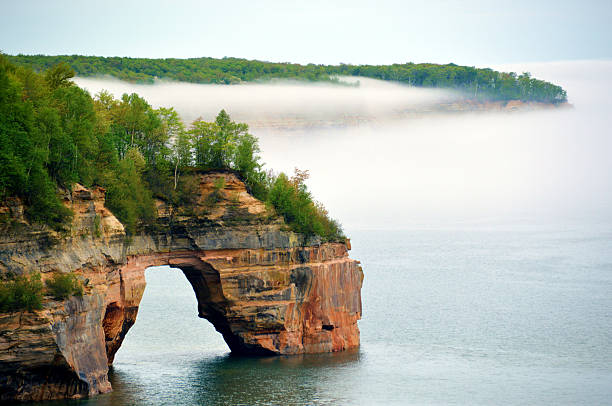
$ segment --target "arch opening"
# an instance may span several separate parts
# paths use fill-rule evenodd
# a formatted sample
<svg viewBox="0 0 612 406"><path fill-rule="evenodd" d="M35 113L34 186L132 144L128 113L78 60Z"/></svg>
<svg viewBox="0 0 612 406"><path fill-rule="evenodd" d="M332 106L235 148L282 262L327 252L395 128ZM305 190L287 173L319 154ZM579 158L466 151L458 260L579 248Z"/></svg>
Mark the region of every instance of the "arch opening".
<svg viewBox="0 0 612 406"><path fill-rule="evenodd" d="M199 258L191 257L170 260L169 262L172 267L181 270L184 275L191 285L196 297L198 305L198 316L209 321L222 336L232 352L240 352L241 343L237 336L233 333L229 324L227 311L228 307L228 302L223 293L219 272L208 263Z"/></svg>
<svg viewBox="0 0 612 406"><path fill-rule="evenodd" d="M229 335L227 323L223 323L223 296L221 289L219 274L211 266L196 258L186 258L172 263L166 258L162 263L147 260L140 264L128 265L118 271L120 275L118 286L111 286L107 295L107 302L102 321L108 366L112 365L118 350L123 345L128 332L136 325L130 334L137 334L135 338L139 345L153 349L165 350L159 343L165 340L174 341L167 346L176 346L177 341L186 343L178 346L184 349L198 346L206 352L223 353L227 351L227 345L219 339L216 331L221 332L224 339ZM212 324L198 322L194 317L194 309L197 316L209 320ZM129 340L127 345L131 352L140 352Z"/></svg>
<svg viewBox="0 0 612 406"><path fill-rule="evenodd" d="M258 344L245 341L245 333L255 328L256 323L253 319L255 315L236 314L223 289L219 272L208 262L199 257L178 257L169 260L169 265L181 270L193 288L198 304L198 316L208 320L223 337L232 353L246 355L275 355L275 352L265 348Z"/></svg>
<svg viewBox="0 0 612 406"><path fill-rule="evenodd" d="M106 296L103 323L108 365L112 364L115 355L127 333L134 323L145 288L145 269L155 266L168 266L179 269L189 283L196 300L198 317L207 319L220 334L233 353L248 355L271 355L328 352L339 351L358 346L359 336L357 321L361 315L360 289L363 275L357 262L348 258L345 244L330 244L315 247L271 250L221 249L195 251L174 251L127 257L129 261L113 274Z"/></svg>
<svg viewBox="0 0 612 406"><path fill-rule="evenodd" d="M111 365L129 330L135 325L145 291L150 289L145 281L145 271L148 275L152 272L180 272L189 284L196 300L198 317L208 320L216 331L220 333L232 353L254 355L270 355L275 353L247 342L246 343L241 332L249 330L248 321L232 312L231 305L223 291L219 271L199 256L175 256L168 258L144 258L126 266L120 270L120 286L112 288L102 321L108 365ZM154 319L155 327L164 324L157 314ZM186 331L193 330L192 326L183 325L177 328ZM171 306L171 295L165 295L166 305ZM161 310L165 317L172 317L172 313ZM191 315L193 302L192 302L187 307ZM181 331L176 331L176 339L180 339ZM173 289L177 286L164 286L163 289ZM155 269L164 267L163 271ZM112 290L119 290L115 294Z"/></svg>

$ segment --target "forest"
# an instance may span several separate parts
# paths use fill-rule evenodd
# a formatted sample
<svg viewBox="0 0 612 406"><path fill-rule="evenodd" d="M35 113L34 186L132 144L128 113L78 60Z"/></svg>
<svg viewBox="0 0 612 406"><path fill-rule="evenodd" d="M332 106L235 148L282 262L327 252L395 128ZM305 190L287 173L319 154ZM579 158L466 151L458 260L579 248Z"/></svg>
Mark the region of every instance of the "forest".
<svg viewBox="0 0 612 406"><path fill-rule="evenodd" d="M88 187L98 185L107 189L106 205L124 225L128 234L133 234L155 221L154 198L159 198L176 207L182 207L193 201L195 172L206 170L232 170L245 182L252 193L283 217L294 231L309 235L319 235L323 241L338 241L344 238L340 225L330 218L322 205L314 200L306 187L307 171L298 171L291 177L265 170L260 158L257 138L248 133L248 125L233 122L225 111L221 111L213 122L198 119L186 127L173 108L153 108L137 94L125 94L118 100L105 90L93 96L72 82L75 72L67 63L61 62L46 69L37 71L28 66L17 66L0 53L0 203L17 196L25 205L25 214L30 222L45 225L59 231L66 229L73 214L60 200L59 190L69 190L77 182Z"/></svg>
<svg viewBox="0 0 612 406"><path fill-rule="evenodd" d="M400 82L412 86L454 89L462 93L466 98L483 101L489 100L494 101L523 100L528 102L559 103L567 101L566 91L559 86L534 78L527 71L521 74L500 72L487 68L478 68L453 64L411 63L384 65L359 65L345 64L335 65L279 63L233 58L150 59L146 58L107 57L72 55L49 56L45 55L19 55L7 57L15 64L30 67L39 72L46 70L64 61L80 76L98 76L109 75L125 81L140 83L152 83L157 79L167 79L195 83L230 84L275 79L292 79L297 80L339 82L338 76L353 76Z"/></svg>

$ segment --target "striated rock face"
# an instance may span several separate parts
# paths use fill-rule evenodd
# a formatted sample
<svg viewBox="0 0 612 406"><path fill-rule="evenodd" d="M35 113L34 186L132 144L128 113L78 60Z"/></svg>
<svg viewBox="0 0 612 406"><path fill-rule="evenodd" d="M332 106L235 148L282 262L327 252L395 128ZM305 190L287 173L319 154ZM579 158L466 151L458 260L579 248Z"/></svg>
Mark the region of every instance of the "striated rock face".
<svg viewBox="0 0 612 406"><path fill-rule="evenodd" d="M89 190L78 186L65 199L75 212L72 228L67 236L29 226L19 217L0 239L0 273L41 272L43 280L58 272L75 272L85 286L84 296L58 301L46 296L42 311L0 314L0 400L40 400L88 396L112 390L107 377L108 369L130 328L136 321L139 304L145 289L144 271L149 266L166 265L181 269L193 287L198 303L198 315L210 321L222 335L232 351L244 354L294 354L339 351L360 345L357 322L361 316L361 287L363 274L358 262L349 258L346 243L326 243L291 232L281 219L248 193L243 183L232 173L218 172L198 175L200 193L197 203L188 213L173 213L162 202L158 202L158 224L148 232L126 238L123 227L104 206L104 189ZM20 213L17 202L4 212Z"/></svg>

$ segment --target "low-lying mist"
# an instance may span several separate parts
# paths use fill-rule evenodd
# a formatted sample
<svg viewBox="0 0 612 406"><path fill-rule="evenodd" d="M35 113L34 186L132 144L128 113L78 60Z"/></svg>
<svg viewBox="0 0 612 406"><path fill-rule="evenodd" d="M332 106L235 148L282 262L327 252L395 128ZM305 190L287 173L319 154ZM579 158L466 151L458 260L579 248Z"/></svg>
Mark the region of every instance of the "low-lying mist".
<svg viewBox="0 0 612 406"><path fill-rule="evenodd" d="M132 84L112 79L76 78L76 84L89 90L93 94L104 88L119 97L124 93L136 92L154 106L174 106L187 124L200 117L210 121L222 108L229 112L234 120L246 122L252 127L280 127L344 125L361 121L374 121L395 117L408 110L426 109L441 102L448 102L458 98L458 93L439 89L427 89L411 87L399 84L365 78L340 78L341 84L279 80L262 83L248 83L237 85L192 84L183 82L159 81L154 85L142 85Z"/></svg>
<svg viewBox="0 0 612 406"><path fill-rule="evenodd" d="M504 225L609 223L612 219L612 134L611 127L612 61L582 61L519 65L501 68L532 72L535 77L553 81L564 87L574 108L508 113L462 113L426 115L419 118L398 119L395 113L416 106L426 106L453 99L453 93L430 89L416 89L390 83L360 79L361 87L354 87L289 83L223 86L162 83L155 85L133 85L124 82L78 78L77 83L94 93L104 88L119 96L124 92L137 92L155 106L175 106L187 123L199 116L210 120L223 107L235 120L255 123L252 132L259 137L265 167L291 172L294 167L310 170L309 185L313 193L348 230L360 228L464 227ZM280 131L267 123L288 117L296 117L316 124L325 119L342 115L375 117L365 123L328 128L301 126L298 130Z"/></svg>

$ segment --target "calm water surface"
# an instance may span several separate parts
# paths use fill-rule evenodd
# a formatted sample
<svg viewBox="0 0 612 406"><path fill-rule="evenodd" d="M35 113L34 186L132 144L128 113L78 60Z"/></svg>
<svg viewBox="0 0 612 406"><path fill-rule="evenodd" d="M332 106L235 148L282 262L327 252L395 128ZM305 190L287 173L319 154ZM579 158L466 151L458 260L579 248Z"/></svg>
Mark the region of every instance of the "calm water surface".
<svg viewBox="0 0 612 406"><path fill-rule="evenodd" d="M204 320L198 318L194 294L180 271L168 268L153 268L147 271L147 287L137 320L117 356L111 375L114 392L85 401L52 403L95 406L118 405L311 405L494 404L612 404L612 232L602 229L519 229L396 231L351 231L353 249L351 256L362 261L364 270L362 336L361 348L354 352L297 357L239 358L231 356L220 335Z"/></svg>

